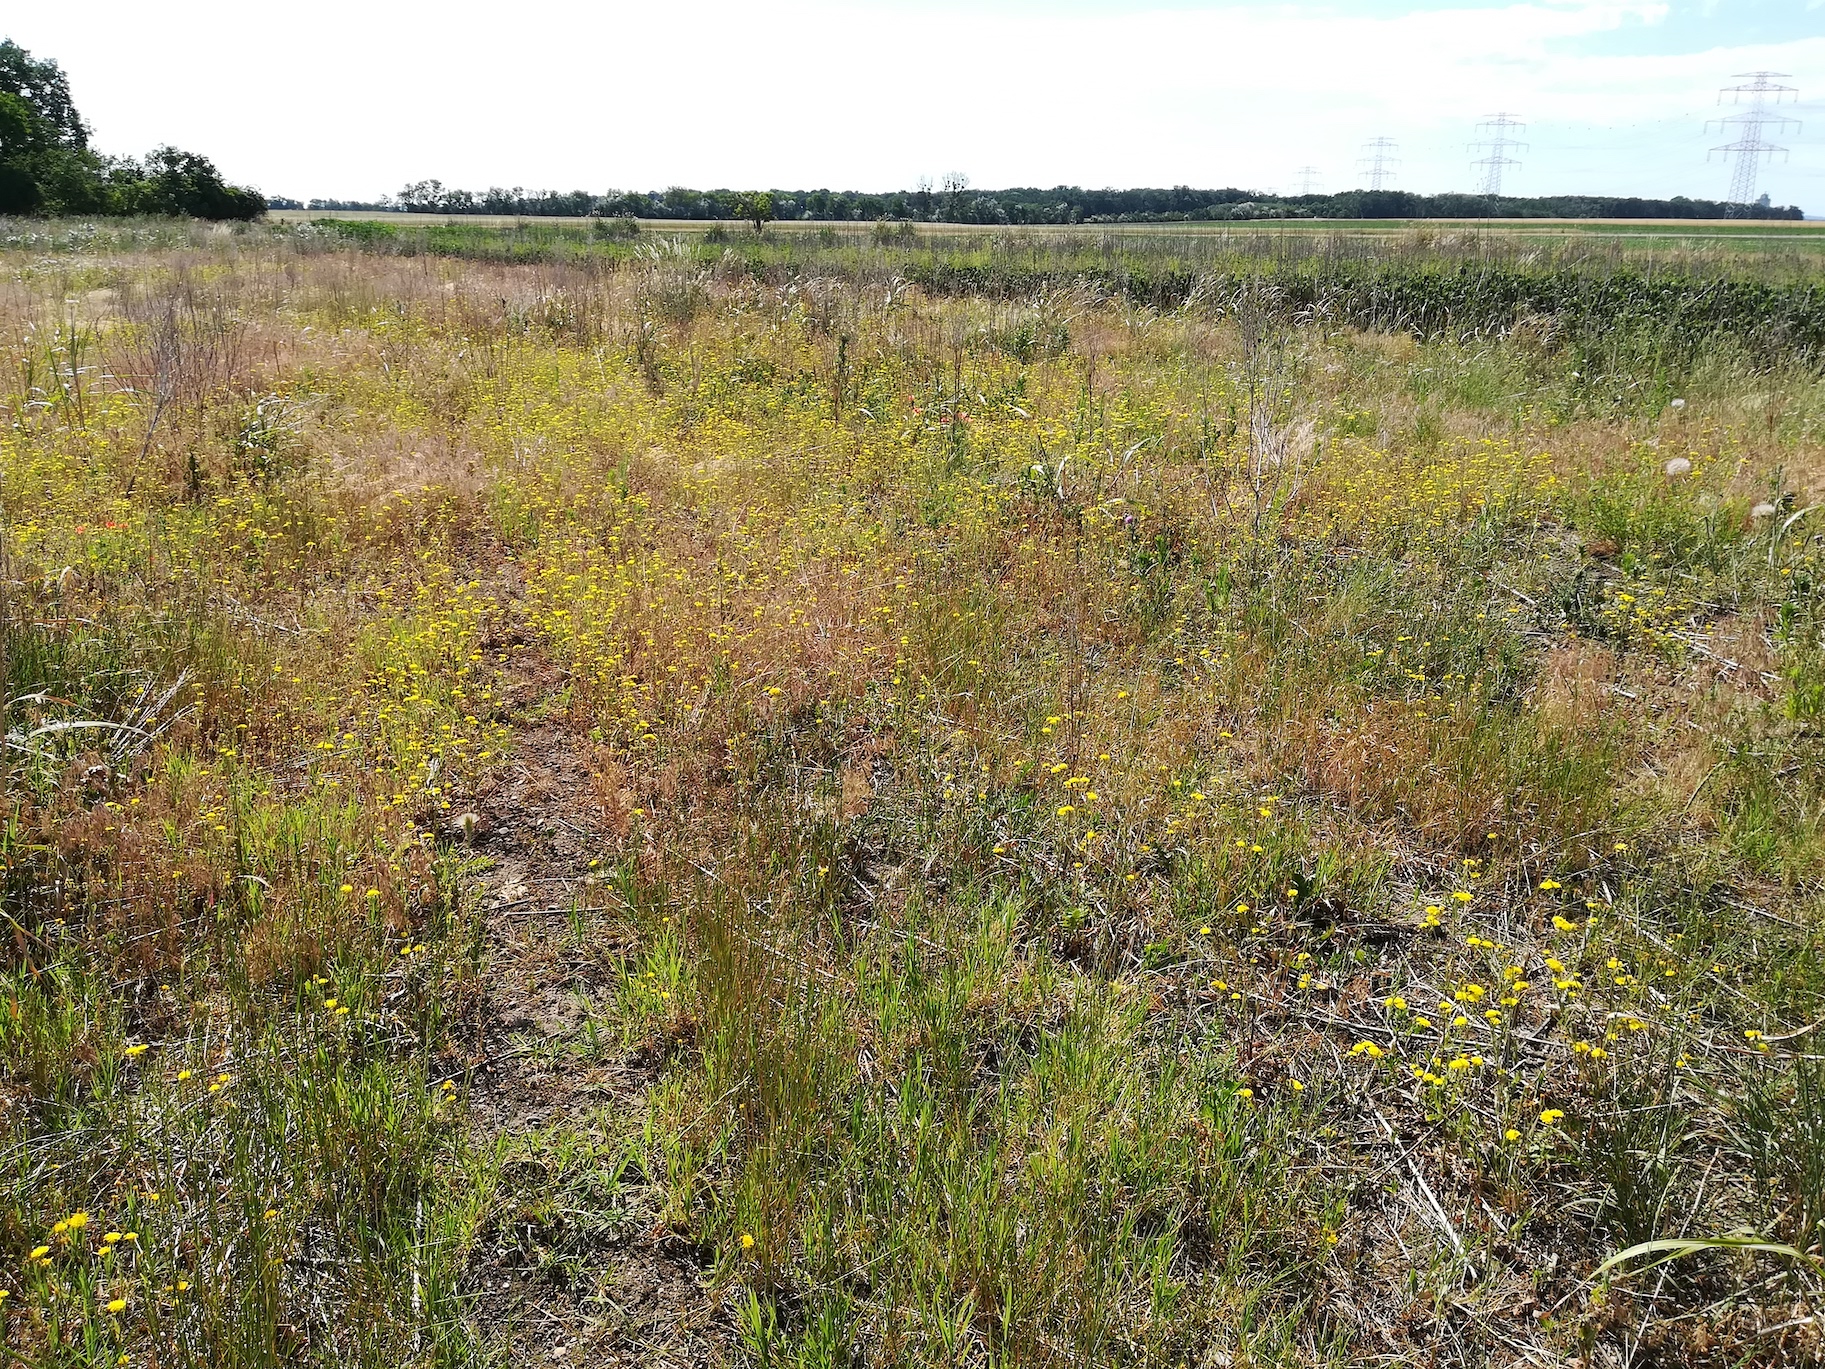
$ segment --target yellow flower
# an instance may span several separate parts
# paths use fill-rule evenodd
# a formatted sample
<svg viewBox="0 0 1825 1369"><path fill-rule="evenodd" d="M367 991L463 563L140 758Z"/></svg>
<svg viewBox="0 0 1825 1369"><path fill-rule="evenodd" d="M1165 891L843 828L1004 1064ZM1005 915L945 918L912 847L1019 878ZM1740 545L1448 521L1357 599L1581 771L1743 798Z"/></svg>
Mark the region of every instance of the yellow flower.
<svg viewBox="0 0 1825 1369"><path fill-rule="evenodd" d="M1521 1133L1517 1130L1511 1127L1505 1131L1504 1136L1506 1140L1512 1143L1520 1139Z"/></svg>
<svg viewBox="0 0 1825 1369"><path fill-rule="evenodd" d="M148 1045L142 1043L131 1045L125 1048L124 1055L128 1058L134 1058L142 1054L149 1048Z"/></svg>
<svg viewBox="0 0 1825 1369"><path fill-rule="evenodd" d="M125 1311L127 1305L126 1300L121 1298L117 1298L108 1302L107 1309L110 1313L117 1314Z"/></svg>
<svg viewBox="0 0 1825 1369"><path fill-rule="evenodd" d="M1549 1108L1540 1114L1540 1121L1547 1125L1552 1125L1563 1119L1565 1115L1562 1110Z"/></svg>
<svg viewBox="0 0 1825 1369"><path fill-rule="evenodd" d="M743 1233L741 1237L741 1245L744 1250L752 1249L755 1243L755 1239L751 1233Z"/></svg>
<svg viewBox="0 0 1825 1369"><path fill-rule="evenodd" d="M33 1248L28 1258L32 1260L38 1260L43 1258L48 1255L50 1247L47 1245L41 1245Z"/></svg>

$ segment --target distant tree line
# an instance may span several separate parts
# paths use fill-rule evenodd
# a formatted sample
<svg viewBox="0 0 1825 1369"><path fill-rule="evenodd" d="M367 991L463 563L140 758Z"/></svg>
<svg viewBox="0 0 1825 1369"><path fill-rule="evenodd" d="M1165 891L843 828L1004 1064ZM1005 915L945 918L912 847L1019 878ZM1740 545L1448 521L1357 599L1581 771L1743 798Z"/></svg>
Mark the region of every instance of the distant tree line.
<svg viewBox="0 0 1825 1369"><path fill-rule="evenodd" d="M1354 190L1332 195L1268 196L1237 188L1087 189L1071 186L972 191L965 178L953 176L940 185L886 193L819 190L702 191L679 187L651 192L526 191L519 187L475 191L452 189L435 180L420 181L378 201L273 201L275 206L330 210L395 210L444 214L547 215L754 221L757 196L769 202L771 218L831 222L893 220L998 225L1100 223L1161 223L1289 218L1356 219L1449 218L1801 219L1801 209L1760 203L1749 206L1677 197L1663 200L1628 197L1576 196L1525 197Z"/></svg>
<svg viewBox="0 0 1825 1369"><path fill-rule="evenodd" d="M209 158L167 146L159 147L142 159L102 156L88 147L89 131L70 98L66 76L55 61L35 59L11 39L0 41L0 214L169 215L221 219L253 219L266 210L266 202L257 192L226 184Z"/></svg>

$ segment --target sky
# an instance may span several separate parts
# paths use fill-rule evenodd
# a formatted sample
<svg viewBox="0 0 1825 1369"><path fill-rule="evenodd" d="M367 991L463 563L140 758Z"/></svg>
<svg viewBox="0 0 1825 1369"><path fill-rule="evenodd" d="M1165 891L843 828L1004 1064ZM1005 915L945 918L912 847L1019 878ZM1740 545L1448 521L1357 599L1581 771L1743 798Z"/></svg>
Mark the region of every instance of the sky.
<svg viewBox="0 0 1825 1369"><path fill-rule="evenodd" d="M0 33L62 64L100 151L137 154L166 141L211 156L230 179L290 198L373 198L425 177L468 188L659 189L669 185L890 190L961 171L975 187L1195 185L1296 193L1307 165L1326 192L1362 186L1361 144L1379 136L1399 144L1395 187L1427 193L1478 188L1469 145L1482 118L1504 111L1527 123L1520 166L1504 173L1507 193L1724 197L1730 169L1707 150L1733 137L1705 128L1737 73L1774 69L1799 95L1786 112L1804 123L1770 139L1792 150L1762 169L1758 190L1825 215L1825 0L1292 0L1271 4L1177 0L690 0L525 0L517 6L461 0L315 0L307 7L214 0L87 0L82 4L15 6Z"/></svg>

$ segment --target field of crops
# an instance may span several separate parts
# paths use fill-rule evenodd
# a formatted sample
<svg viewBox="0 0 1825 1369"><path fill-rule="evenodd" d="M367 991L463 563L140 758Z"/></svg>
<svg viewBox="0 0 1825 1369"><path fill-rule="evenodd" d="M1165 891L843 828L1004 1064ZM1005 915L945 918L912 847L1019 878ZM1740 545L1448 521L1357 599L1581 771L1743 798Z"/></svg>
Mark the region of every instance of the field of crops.
<svg viewBox="0 0 1825 1369"><path fill-rule="evenodd" d="M595 227L0 224L0 784L0 1347L19 1365L1286 1365L1811 1365L1825 1351L1825 278L1810 242L1544 243L1480 234L979 236L880 231L623 237Z"/></svg>

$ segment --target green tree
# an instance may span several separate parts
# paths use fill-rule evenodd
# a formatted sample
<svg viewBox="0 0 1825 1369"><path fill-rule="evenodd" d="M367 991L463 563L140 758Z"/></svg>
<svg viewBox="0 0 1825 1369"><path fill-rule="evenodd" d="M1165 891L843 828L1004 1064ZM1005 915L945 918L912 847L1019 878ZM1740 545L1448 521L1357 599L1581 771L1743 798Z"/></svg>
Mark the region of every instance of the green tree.
<svg viewBox="0 0 1825 1369"><path fill-rule="evenodd" d="M0 41L0 214L150 214L225 219L252 219L265 211L266 201L256 192L227 184L209 158L162 145L143 161L102 157L88 148L87 129L72 103L65 74L54 61L36 59L12 40Z"/></svg>
<svg viewBox="0 0 1825 1369"><path fill-rule="evenodd" d="M0 91L0 213L28 213L37 208L42 196L39 186L46 154L55 141L54 132L27 101L10 91Z"/></svg>
<svg viewBox="0 0 1825 1369"><path fill-rule="evenodd" d="M11 39L0 40L0 91L17 98L29 107L55 142L77 150L86 150L88 130L75 108L70 96L67 78L58 63L51 59L38 60Z"/></svg>
<svg viewBox="0 0 1825 1369"><path fill-rule="evenodd" d="M765 223L775 219L775 206L773 197L769 192L754 191L736 195L733 206L737 214L751 223L756 234L762 233Z"/></svg>
<svg viewBox="0 0 1825 1369"><path fill-rule="evenodd" d="M255 218L265 209L265 201L257 193L226 184L210 159L169 146L162 146L150 153L144 163L122 163L119 176L131 203L129 212L222 220Z"/></svg>

